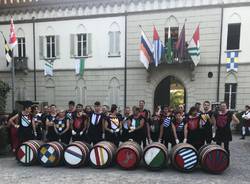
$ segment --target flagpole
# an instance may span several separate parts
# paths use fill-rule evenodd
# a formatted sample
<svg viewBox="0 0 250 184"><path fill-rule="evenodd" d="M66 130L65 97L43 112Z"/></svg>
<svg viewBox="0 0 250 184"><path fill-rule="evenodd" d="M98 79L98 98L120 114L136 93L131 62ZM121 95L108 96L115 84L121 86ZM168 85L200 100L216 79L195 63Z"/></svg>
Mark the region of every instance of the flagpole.
<svg viewBox="0 0 250 184"><path fill-rule="evenodd" d="M11 74L12 88L12 110L15 110L15 71L14 56L14 47L12 50L13 55L11 61L11 72L12 70Z"/></svg>

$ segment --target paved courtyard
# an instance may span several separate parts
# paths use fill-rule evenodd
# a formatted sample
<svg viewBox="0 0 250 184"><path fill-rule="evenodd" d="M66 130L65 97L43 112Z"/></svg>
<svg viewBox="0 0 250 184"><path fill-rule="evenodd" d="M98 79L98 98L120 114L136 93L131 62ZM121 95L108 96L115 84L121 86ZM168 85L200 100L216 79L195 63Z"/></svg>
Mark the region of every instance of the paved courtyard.
<svg viewBox="0 0 250 184"><path fill-rule="evenodd" d="M99 184L105 183L114 184L126 183L131 184L139 183L148 184L162 183L177 184L185 183L206 184L245 184L250 183L250 137L247 137L245 141L239 140L239 136L234 136L233 142L231 142L231 161L230 166L222 175L214 175L206 173L198 169L192 173L181 173L171 168L167 168L161 171L155 172L148 171L141 166L137 169L132 171L123 171L116 167L100 170L93 169L89 168L71 169L63 167L53 168L44 168L39 166L25 167L18 165L16 161L13 157L0 158L0 184L7 184L17 183L28 184L35 184L39 183L46 184L51 183L55 184L74 183L84 184L82 183Z"/></svg>

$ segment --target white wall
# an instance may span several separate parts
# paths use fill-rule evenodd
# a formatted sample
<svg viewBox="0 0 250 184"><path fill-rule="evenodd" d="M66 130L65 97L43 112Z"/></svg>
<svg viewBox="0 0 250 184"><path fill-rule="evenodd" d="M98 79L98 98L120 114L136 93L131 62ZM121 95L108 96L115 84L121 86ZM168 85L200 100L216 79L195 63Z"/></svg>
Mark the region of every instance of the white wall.
<svg viewBox="0 0 250 184"><path fill-rule="evenodd" d="M40 60L39 53L39 36L45 36L48 27L52 27L55 34L60 36L60 59L55 60L54 65L54 69L75 69L75 59L70 57L70 34L76 34L79 25L84 25L88 33L92 33L92 57L86 59L85 68L117 68L124 67L124 54L125 32L124 34L125 26L124 17L110 17L108 18L85 19L79 20L71 20L52 22L46 22L36 23L35 27L36 31L36 64L37 70L43 70L44 66L44 60ZM121 57L108 57L109 47L109 38L108 34L110 27L113 22L115 22L119 25L121 33L120 36L120 45ZM28 58L28 65L29 69L33 70L33 31L32 24L16 24L15 27L16 32L18 28L22 28L25 34L26 44L26 54ZM10 70L10 68L6 68L5 55L4 48L3 45L0 49L0 71L6 70ZM0 28L4 33L7 39L9 32L9 25L4 25L0 27ZM4 42L1 36L0 42L2 46Z"/></svg>
<svg viewBox="0 0 250 184"><path fill-rule="evenodd" d="M235 17L239 17L241 22L240 44L240 46L239 51L240 49L239 58L239 67L241 67L240 64L243 63L249 63L250 61L250 35L249 37L250 29L250 6L247 6L245 7L225 8L224 11L224 15L223 20L224 18L223 24L222 43L222 54L221 52L222 63L226 63L226 55L225 51L227 50L227 37L228 27L228 23L232 22L237 18ZM232 16L233 14L233 18Z"/></svg>

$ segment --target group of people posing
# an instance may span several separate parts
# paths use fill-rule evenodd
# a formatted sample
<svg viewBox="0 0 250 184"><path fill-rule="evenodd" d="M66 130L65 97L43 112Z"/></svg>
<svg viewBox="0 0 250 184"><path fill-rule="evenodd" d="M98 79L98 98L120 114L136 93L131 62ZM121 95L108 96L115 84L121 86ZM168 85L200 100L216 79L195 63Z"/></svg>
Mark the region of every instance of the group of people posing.
<svg viewBox="0 0 250 184"><path fill-rule="evenodd" d="M164 144L168 147L182 142L192 144L197 150L206 143L209 144L213 141L220 145L224 142L224 148L229 152L229 143L232 139L230 124L232 122L236 124L240 122L233 112L228 111L226 103L222 102L216 111L211 111L211 106L209 101L203 102L203 108L199 102L189 109L188 113L185 113L184 105L179 105L177 109L166 106L160 107L159 105L152 114L144 108L145 104L145 100L140 100L138 106L131 107L126 107L123 114L119 112L117 105L113 104L110 108L105 105L101 106L100 102L95 102L92 110L91 106L84 107L81 103L76 105L72 100L68 104L68 110L57 109L56 105L45 106L40 113L38 106L34 105L30 102L25 103L23 111L16 114L9 119L9 123L17 130L16 135L11 135L12 139L15 139L16 145L12 144L14 151L20 143L28 140L35 139L46 141L59 141L68 145L70 141L84 141L91 144L95 144L102 140L106 140L112 142L117 146L122 142L132 139L144 147L149 143L154 142L160 142ZM213 138L213 126L216 128L215 135Z"/></svg>

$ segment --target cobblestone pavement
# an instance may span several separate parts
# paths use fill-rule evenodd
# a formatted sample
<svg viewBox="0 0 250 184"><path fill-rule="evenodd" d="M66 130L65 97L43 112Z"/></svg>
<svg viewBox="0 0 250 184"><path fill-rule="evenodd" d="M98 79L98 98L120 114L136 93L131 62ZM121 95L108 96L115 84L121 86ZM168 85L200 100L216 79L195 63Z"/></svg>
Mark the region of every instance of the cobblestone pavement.
<svg viewBox="0 0 250 184"><path fill-rule="evenodd" d="M231 155L231 161L230 166L222 175L214 175L205 173L199 169L196 170L192 173L181 173L171 168L167 168L161 171L153 172L147 170L141 166L137 169L132 171L123 171L116 167L100 170L93 169L89 168L71 169L63 167L53 168L45 168L38 166L26 167L18 165L16 161L13 157L0 158L0 184L10 184L14 183L33 184L39 183L44 184L52 183L54 184L75 183L84 184L82 183L97 184L104 184L102 183L117 184L123 183L132 184L138 183L149 184L163 183L174 184L188 183L201 184L250 184L250 137L247 137L246 140L239 140L239 136L234 136L233 142L230 143Z"/></svg>

